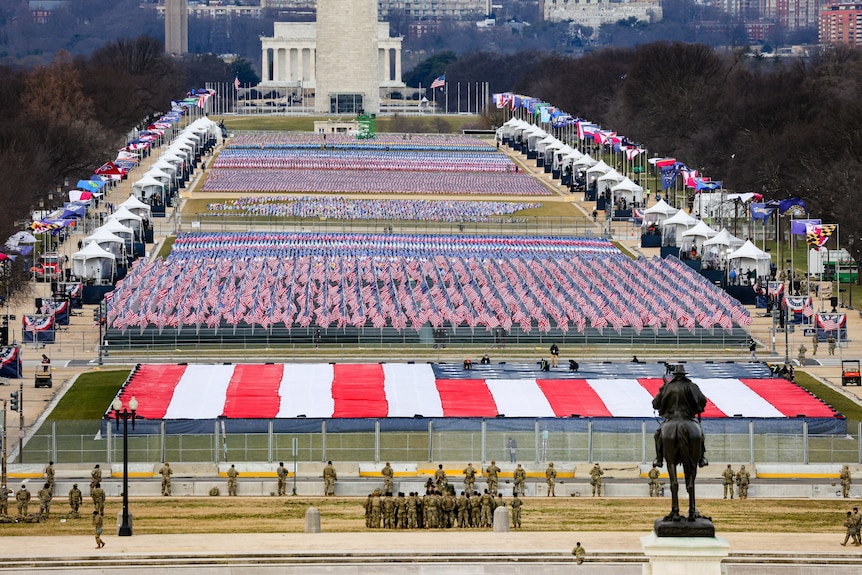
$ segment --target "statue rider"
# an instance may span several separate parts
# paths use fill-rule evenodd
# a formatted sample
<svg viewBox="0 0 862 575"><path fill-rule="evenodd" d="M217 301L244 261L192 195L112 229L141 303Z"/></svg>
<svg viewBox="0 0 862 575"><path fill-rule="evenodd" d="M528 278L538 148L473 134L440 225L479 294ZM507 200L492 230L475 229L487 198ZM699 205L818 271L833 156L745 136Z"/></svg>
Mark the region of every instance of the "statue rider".
<svg viewBox="0 0 862 575"><path fill-rule="evenodd" d="M656 455L653 465L660 468L664 463L664 455L661 431L664 422L673 419L690 419L697 422L700 427L700 417L706 406L707 399L698 386L685 376L684 366L678 363L673 370L673 378L665 381L652 403L653 407L663 419L654 435ZM702 450L699 456L698 467L704 467L709 464L705 456L705 447L702 441Z"/></svg>

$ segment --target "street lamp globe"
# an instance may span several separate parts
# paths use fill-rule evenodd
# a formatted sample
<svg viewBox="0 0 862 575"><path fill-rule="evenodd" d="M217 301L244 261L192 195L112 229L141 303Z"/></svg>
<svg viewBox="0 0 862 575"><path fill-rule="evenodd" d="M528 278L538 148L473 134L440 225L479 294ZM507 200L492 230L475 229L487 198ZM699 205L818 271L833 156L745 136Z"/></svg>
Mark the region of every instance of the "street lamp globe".
<svg viewBox="0 0 862 575"><path fill-rule="evenodd" d="M121 400L119 396L118 396L113 400L112 405L113 410L118 412L122 409L123 405Z"/></svg>

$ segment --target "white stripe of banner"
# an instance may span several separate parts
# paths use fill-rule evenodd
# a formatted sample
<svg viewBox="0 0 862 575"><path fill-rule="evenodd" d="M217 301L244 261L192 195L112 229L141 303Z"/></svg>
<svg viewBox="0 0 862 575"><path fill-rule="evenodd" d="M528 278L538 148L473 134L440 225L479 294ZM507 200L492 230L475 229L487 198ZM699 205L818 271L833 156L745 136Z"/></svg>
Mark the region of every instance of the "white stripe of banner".
<svg viewBox="0 0 862 575"><path fill-rule="evenodd" d="M389 406L388 417L412 417L418 414L427 417L443 417L443 410L441 400L436 385L436 378L432 367L428 364L395 364L383 363L385 395Z"/></svg>
<svg viewBox="0 0 862 575"><path fill-rule="evenodd" d="M503 414L507 417L556 417L546 397L537 384L535 379L487 379L486 384L492 395L497 407L498 413Z"/></svg>
<svg viewBox="0 0 862 575"><path fill-rule="evenodd" d="M332 364L285 364L282 380L279 390L281 401L278 418L292 418L300 415L304 415L309 418L331 418L334 412L334 400L332 396L332 386L334 371Z"/></svg>
<svg viewBox="0 0 862 575"><path fill-rule="evenodd" d="M654 413L652 406L653 396L635 379L589 379L588 383L599 396L613 417L651 417Z"/></svg>
<svg viewBox="0 0 862 575"><path fill-rule="evenodd" d="M704 394L729 418L736 414L740 414L746 417L783 417L785 416L770 403L738 379L693 379Z"/></svg>
<svg viewBox="0 0 862 575"><path fill-rule="evenodd" d="M234 365L189 365L186 369L175 388L174 393L165 415L165 419L215 419L223 414L226 397L226 392L234 371Z"/></svg>

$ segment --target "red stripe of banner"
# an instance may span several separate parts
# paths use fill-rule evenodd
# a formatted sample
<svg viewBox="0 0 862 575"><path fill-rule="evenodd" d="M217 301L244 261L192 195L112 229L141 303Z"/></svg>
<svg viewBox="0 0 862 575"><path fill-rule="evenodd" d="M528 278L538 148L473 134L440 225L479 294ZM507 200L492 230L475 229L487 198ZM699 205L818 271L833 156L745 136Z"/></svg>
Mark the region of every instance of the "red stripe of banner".
<svg viewBox="0 0 862 575"><path fill-rule="evenodd" d="M557 417L569 417L575 414L584 417L611 417L612 415L602 400L589 384L587 380L580 379L570 380L537 379L536 382L548 400L554 412Z"/></svg>
<svg viewBox="0 0 862 575"><path fill-rule="evenodd" d="M271 364L267 365L251 364L239 364L235 368L229 385L227 389L224 411L224 416L230 418L275 418L278 414L280 407L279 391L284 369L284 364Z"/></svg>
<svg viewBox="0 0 862 575"><path fill-rule="evenodd" d="M657 395L660 388L663 384L664 380L660 378L638 378L638 382L654 397ZM723 418L728 416L716 406L709 398L702 417L707 418Z"/></svg>
<svg viewBox="0 0 862 575"><path fill-rule="evenodd" d="M498 413L498 409L491 393L484 380L475 379L451 380L436 379L436 386L440 396L444 417L495 417Z"/></svg>
<svg viewBox="0 0 862 575"><path fill-rule="evenodd" d="M835 416L835 412L827 405L797 385L785 379L741 379L740 381L766 400L787 417L794 417L798 415L804 415L808 417L820 417L831 418Z"/></svg>
<svg viewBox="0 0 862 575"><path fill-rule="evenodd" d="M164 418L176 387L186 369L186 365L164 364L142 364L136 371L130 381L121 394L121 399L126 406L133 395L139 403L138 416L148 419L160 419Z"/></svg>
<svg viewBox="0 0 862 575"><path fill-rule="evenodd" d="M384 385L384 372L381 364L335 364L332 387L332 396L334 400L334 407L333 418L364 418L387 417L388 413L388 403L386 399Z"/></svg>

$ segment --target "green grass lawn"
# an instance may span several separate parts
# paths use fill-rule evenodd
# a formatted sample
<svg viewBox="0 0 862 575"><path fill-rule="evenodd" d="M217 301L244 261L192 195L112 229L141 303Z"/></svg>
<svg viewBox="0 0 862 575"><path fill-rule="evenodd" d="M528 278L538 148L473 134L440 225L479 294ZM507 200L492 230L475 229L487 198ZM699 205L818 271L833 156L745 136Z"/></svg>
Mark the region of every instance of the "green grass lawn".
<svg viewBox="0 0 862 575"><path fill-rule="evenodd" d="M110 402L129 375L130 370L92 371L81 374L72 387L63 397L52 411L48 417L47 422L75 421L86 420L101 420L106 405Z"/></svg>

